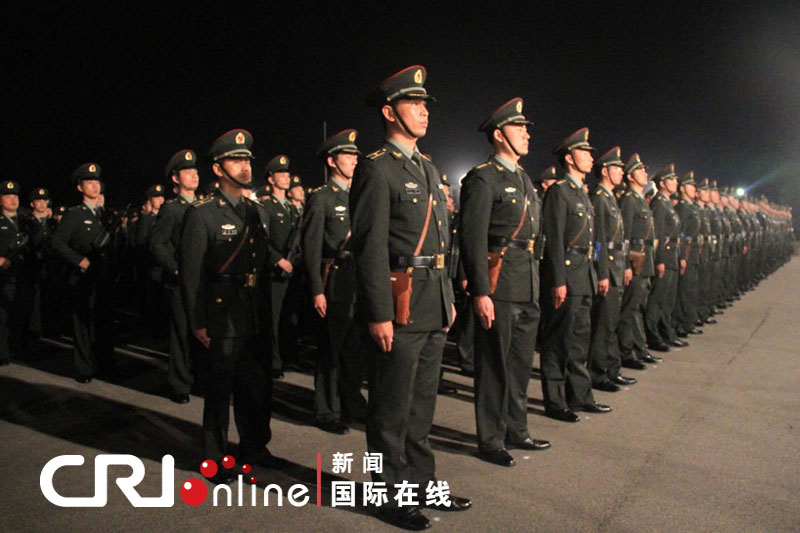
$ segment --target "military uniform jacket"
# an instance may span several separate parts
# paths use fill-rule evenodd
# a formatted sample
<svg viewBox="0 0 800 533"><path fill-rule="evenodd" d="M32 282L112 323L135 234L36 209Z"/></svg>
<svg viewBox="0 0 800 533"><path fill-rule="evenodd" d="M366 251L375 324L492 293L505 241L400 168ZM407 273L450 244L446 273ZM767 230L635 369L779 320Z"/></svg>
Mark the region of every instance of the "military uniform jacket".
<svg viewBox="0 0 800 533"><path fill-rule="evenodd" d="M207 328L210 337L224 338L257 335L264 324L269 324L269 284L264 277L268 265L269 243L267 217L262 205L247 198L242 198L246 208L246 219L221 195L202 202L196 202L188 209L180 243L179 267L181 288L190 330ZM240 251L224 272L219 272L232 255L242 242ZM245 275L256 274L255 287L246 287Z"/></svg>
<svg viewBox="0 0 800 533"><path fill-rule="evenodd" d="M356 293L355 264L351 257L345 257L349 252L350 242L343 246L350 230L349 192L331 182L311 193L305 212L302 247L311 295L325 294L327 299L334 302L354 302ZM323 260L334 261L329 267L327 283L323 288Z"/></svg>
<svg viewBox="0 0 800 533"><path fill-rule="evenodd" d="M658 240L658 246L655 251L655 264L665 264L666 269L675 270L679 270L679 265L678 256L679 252L680 220L668 197L661 192L658 192L650 205L652 213L656 237Z"/></svg>
<svg viewBox="0 0 800 533"><path fill-rule="evenodd" d="M102 219L94 214L85 204L81 204L68 210L63 217L52 238L52 247L59 256L70 265L77 267L82 259L90 256L96 252L98 243L106 231Z"/></svg>
<svg viewBox="0 0 800 533"><path fill-rule="evenodd" d="M545 273L551 281L553 287L566 285L568 296L592 296L596 287L596 275L591 257L593 253L594 234L593 210L591 202L582 187L576 186L571 179L564 177L549 187L545 195L543 207L543 233L546 237L545 254Z"/></svg>
<svg viewBox="0 0 800 533"><path fill-rule="evenodd" d="M710 240L711 234L711 223L709 214L709 210L698 202L696 202L696 207L700 220L700 224L698 232L698 238L702 237L703 244L698 248L699 254L699 261L704 264L710 260L711 252L711 244Z"/></svg>
<svg viewBox="0 0 800 533"><path fill-rule="evenodd" d="M731 230L731 252L735 254L741 253L743 241L743 225L738 213L731 207L725 207L724 210L727 216Z"/></svg>
<svg viewBox="0 0 800 533"><path fill-rule="evenodd" d="M733 253L733 238L731 221L725 207L719 206L715 206L720 221L723 241L724 241L721 246L721 256L728 257Z"/></svg>
<svg viewBox="0 0 800 533"><path fill-rule="evenodd" d="M390 256L409 257L413 255L423 228L429 193L434 196L431 217L420 255L429 256L448 252L450 235L445 193L435 166L426 157L422 159L427 178L417 166L388 142L382 149L367 156L357 165L350 197L352 229L352 249L355 257L359 287L360 310L368 322L381 322L393 320L395 315L390 278ZM410 307L410 323L406 326L396 326L408 331L432 331L447 327L452 321L453 292L447 269L415 268L412 277L413 283Z"/></svg>
<svg viewBox="0 0 800 533"><path fill-rule="evenodd" d="M708 214L710 226L710 232L712 239L717 242L713 248L713 259L718 260L722 255L722 241L723 227L719 210L712 204L710 203L705 206Z"/></svg>
<svg viewBox="0 0 800 533"><path fill-rule="evenodd" d="M6 214L0 213L0 256L10 260L11 264L8 269L0 268L0 285L7 283L17 283L23 281L33 281L34 270L32 261L34 257L34 241L38 238L39 224L32 217L18 214L13 222Z"/></svg>
<svg viewBox="0 0 800 533"><path fill-rule="evenodd" d="M472 169L462 182L460 219L460 252L468 282L468 290L472 296L490 295L488 271L488 252L500 252L503 246L490 242L498 238L509 238L519 225L524 209L528 207L521 229L515 237L516 240L533 240L539 237L541 226L541 209L537 194L528 175L521 169L513 173L493 159ZM522 302L538 301L539 265L533 250L509 247L503 257L503 262L493 298L501 301Z"/></svg>
<svg viewBox="0 0 800 533"><path fill-rule="evenodd" d="M629 242L630 250L645 252L645 260L640 276L651 277L655 275L653 256L653 251L656 238L652 212L646 200L633 190L629 190L621 197L620 204L624 222L625 237Z"/></svg>
<svg viewBox="0 0 800 533"><path fill-rule="evenodd" d="M163 269L164 275L164 281L170 284L177 284L177 278L179 271L178 260L184 217L190 205L181 195L164 203L159 211L157 219L151 235L149 248L156 265Z"/></svg>
<svg viewBox="0 0 800 533"><path fill-rule="evenodd" d="M688 264L699 265L698 243L697 239L701 223L701 219L696 205L691 201L685 198L681 199L675 208L680 220L681 242L679 253L679 258L686 260Z"/></svg>
<svg viewBox="0 0 800 533"><path fill-rule="evenodd" d="M599 185L591 196L592 203L595 215L595 263L598 280L609 279L612 284L617 287L622 287L624 282L624 271L626 267L626 259L623 248L624 236L624 222L615 196L607 191Z"/></svg>
<svg viewBox="0 0 800 533"><path fill-rule="evenodd" d="M270 238L269 247L270 264L272 265L272 270L273 277L280 277L282 270L277 265L279 260L288 256L293 243L289 240L294 240L295 230L299 223L299 213L288 200L283 204L273 196L263 204L268 217L269 234Z"/></svg>

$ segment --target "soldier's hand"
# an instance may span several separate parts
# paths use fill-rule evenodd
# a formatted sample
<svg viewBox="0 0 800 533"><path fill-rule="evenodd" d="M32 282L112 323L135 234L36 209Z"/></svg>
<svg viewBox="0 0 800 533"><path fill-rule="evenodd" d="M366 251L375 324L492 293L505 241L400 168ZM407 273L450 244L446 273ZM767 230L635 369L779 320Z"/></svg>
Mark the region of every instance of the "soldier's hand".
<svg viewBox="0 0 800 533"><path fill-rule="evenodd" d="M567 296L567 285L561 285L552 289L553 294L552 294L554 306L555 309L557 309L562 305L565 300Z"/></svg>
<svg viewBox="0 0 800 533"><path fill-rule="evenodd" d="M10 266L11 265L11 261L7 258L3 257L0 257L0 267L7 270Z"/></svg>
<svg viewBox="0 0 800 533"><path fill-rule="evenodd" d="M747 254L748 250L748 248L746 245L744 246L743 247L742 253L744 254Z"/></svg>
<svg viewBox="0 0 800 533"><path fill-rule="evenodd" d="M369 333L384 353L391 351L393 338L393 325L391 321L386 321L384 322L373 322L369 323Z"/></svg>
<svg viewBox="0 0 800 533"><path fill-rule="evenodd" d="M209 337L207 328L202 328L194 331L194 336L207 350L210 346L211 338Z"/></svg>
<svg viewBox="0 0 800 533"><path fill-rule="evenodd" d="M457 313L456 308L454 303L451 303L452 320L450 322L445 330L445 333L449 332L452 326L455 322L457 315Z"/></svg>
<svg viewBox="0 0 800 533"><path fill-rule="evenodd" d="M597 281L598 282L598 294L602 296L604 296L608 293L610 285L610 282L608 278Z"/></svg>
<svg viewBox="0 0 800 533"><path fill-rule="evenodd" d="M462 290L465 294L469 294L467 291L468 282L467 279L465 279L461 281L461 286Z"/></svg>
<svg viewBox="0 0 800 533"><path fill-rule="evenodd" d="M479 318L482 327L486 330L491 329L493 321L495 320L494 305L492 300L488 295L485 295L474 298L473 305L475 312Z"/></svg>
<svg viewBox="0 0 800 533"><path fill-rule="evenodd" d="M687 263L686 259L680 259L680 274L683 275L685 274Z"/></svg>
<svg viewBox="0 0 800 533"><path fill-rule="evenodd" d="M663 277L665 273L665 265L664 263L660 263L656 265L656 270L657 276L659 279L663 278Z"/></svg>
<svg viewBox="0 0 800 533"><path fill-rule="evenodd" d="M323 319L326 315L327 303L326 298L324 294L317 294L313 296L313 307Z"/></svg>
<svg viewBox="0 0 800 533"><path fill-rule="evenodd" d="M293 268L292 263L287 260L288 259L282 258L278 261L277 265L288 274L292 274Z"/></svg>
<svg viewBox="0 0 800 533"><path fill-rule="evenodd" d="M624 275L624 286L628 286L633 277L633 273L631 268L629 268L625 270Z"/></svg>
<svg viewBox="0 0 800 533"><path fill-rule="evenodd" d="M84 271L88 269L91 263L89 259L85 257L79 262L79 268Z"/></svg>

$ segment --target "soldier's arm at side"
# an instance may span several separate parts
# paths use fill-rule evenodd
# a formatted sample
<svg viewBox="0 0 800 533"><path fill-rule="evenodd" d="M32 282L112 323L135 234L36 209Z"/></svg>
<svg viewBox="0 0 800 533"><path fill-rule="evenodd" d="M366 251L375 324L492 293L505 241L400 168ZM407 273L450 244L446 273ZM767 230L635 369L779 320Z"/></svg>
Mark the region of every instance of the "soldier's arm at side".
<svg viewBox="0 0 800 533"><path fill-rule="evenodd" d="M461 193L461 207L458 232L462 263L468 283L466 288L473 297L489 295L490 291L488 272L488 232L492 207L492 192L491 188L484 178L475 173L471 173L463 182Z"/></svg>
<svg viewBox="0 0 800 533"><path fill-rule="evenodd" d="M543 232L546 237L545 260L548 264L553 277L553 287L566 286L565 253L566 243L564 234L567 215L567 206L559 186L554 186L549 188L545 196L543 208Z"/></svg>
<svg viewBox="0 0 800 533"><path fill-rule="evenodd" d="M310 292L312 296L324 294L324 290L321 273L322 253L324 239L325 213L325 202L321 192L311 194L304 216L304 225L302 235L302 250L307 273Z"/></svg>
<svg viewBox="0 0 800 533"><path fill-rule="evenodd" d="M69 240L78 223L78 217L73 213L67 212L57 228L51 241L51 246L58 256L68 263L76 267L80 267L81 263L85 258L82 254L76 251L69 246Z"/></svg>
<svg viewBox="0 0 800 533"><path fill-rule="evenodd" d="M660 205L663 201L659 199L659 205L652 209L652 216L654 227L654 233L655 237L658 241L658 246L655 250L655 255L654 259L656 264L665 264L666 262L667 251L666 246L666 239L669 235L665 217L667 216L667 209L661 205Z"/></svg>
<svg viewBox="0 0 800 533"><path fill-rule="evenodd" d="M206 309L204 259L208 244L207 230L199 209L189 208L182 235L179 259L180 282L190 331L195 331L207 328L207 318Z"/></svg>
<svg viewBox="0 0 800 533"><path fill-rule="evenodd" d="M608 212L607 207L601 193L592 195L592 202L595 215L595 223L594 227L596 243L595 246L599 246L599 251L596 270L599 281L610 279L610 272L608 256L608 243L610 236L606 234L606 220Z"/></svg>
<svg viewBox="0 0 800 533"><path fill-rule="evenodd" d="M165 204L159 212L152 234L149 248L156 264L164 268L167 272L174 273L178 273L178 264L173 244L171 239L176 223L178 222L176 214L171 204Z"/></svg>

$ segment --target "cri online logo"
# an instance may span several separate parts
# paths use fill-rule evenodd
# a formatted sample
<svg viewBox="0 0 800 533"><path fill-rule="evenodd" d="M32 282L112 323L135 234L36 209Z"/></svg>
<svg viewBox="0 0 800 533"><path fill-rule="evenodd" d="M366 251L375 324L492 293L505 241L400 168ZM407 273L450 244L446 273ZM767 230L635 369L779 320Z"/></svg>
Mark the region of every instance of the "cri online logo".
<svg viewBox="0 0 800 533"><path fill-rule="evenodd" d="M138 457L127 454L102 454L95 457L94 479L95 483L94 495L90 497L70 497L59 494L53 486L53 479L56 472L63 467L84 465L85 459L80 455L64 455L53 458L43 468L40 477L40 487L44 496L52 503L60 507L103 507L107 504L108 490L108 466L129 466L133 472L127 477L119 477L115 479L116 484L134 507L170 507L174 505L174 458L170 455L165 455L162 459L162 496L152 497L141 497L135 487L144 479L145 471L144 465ZM197 478L188 478L181 486L181 498L187 505L196 506L206 501L208 494L208 488L202 480ZM205 460L201 466L201 473L207 478L213 478L220 469L214 460ZM235 466L235 458L227 454L222 461L222 468L231 469ZM245 474L249 474L251 470L250 464L243 464L240 470ZM251 476L248 481L254 485L257 481L256 476ZM230 496L230 488L226 485L218 485L218 488L227 489Z"/></svg>

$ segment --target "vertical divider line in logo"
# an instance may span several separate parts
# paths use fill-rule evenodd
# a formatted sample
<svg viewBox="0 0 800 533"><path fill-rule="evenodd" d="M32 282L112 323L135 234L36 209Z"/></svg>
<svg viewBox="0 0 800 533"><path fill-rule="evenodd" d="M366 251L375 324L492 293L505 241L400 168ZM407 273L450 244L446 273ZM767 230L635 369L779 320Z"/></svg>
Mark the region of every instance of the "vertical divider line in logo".
<svg viewBox="0 0 800 533"><path fill-rule="evenodd" d="M317 463L316 480L317 484L316 493L316 503L317 507L321 507L321 453L317 453Z"/></svg>

